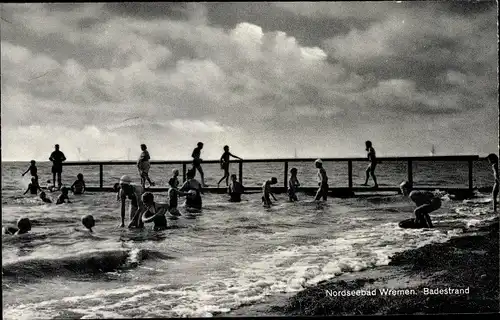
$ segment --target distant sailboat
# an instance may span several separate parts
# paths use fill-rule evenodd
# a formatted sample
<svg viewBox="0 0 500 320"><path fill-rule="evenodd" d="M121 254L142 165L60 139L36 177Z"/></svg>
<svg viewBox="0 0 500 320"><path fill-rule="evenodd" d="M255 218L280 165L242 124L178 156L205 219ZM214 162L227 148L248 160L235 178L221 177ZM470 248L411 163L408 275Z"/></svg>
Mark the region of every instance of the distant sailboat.
<svg viewBox="0 0 500 320"><path fill-rule="evenodd" d="M295 147L294 157L297 158L297 150Z"/></svg>
<svg viewBox="0 0 500 320"><path fill-rule="evenodd" d="M433 144L431 150L430 154L431 156L435 156L435 147Z"/></svg>

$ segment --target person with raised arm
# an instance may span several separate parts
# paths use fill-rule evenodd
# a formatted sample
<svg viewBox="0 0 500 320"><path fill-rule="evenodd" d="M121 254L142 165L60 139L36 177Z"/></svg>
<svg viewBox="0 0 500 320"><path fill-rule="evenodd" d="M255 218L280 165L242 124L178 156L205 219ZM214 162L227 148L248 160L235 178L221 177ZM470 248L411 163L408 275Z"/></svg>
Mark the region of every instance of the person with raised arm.
<svg viewBox="0 0 500 320"><path fill-rule="evenodd" d="M31 160L30 162L30 166L28 168L22 175L24 177L27 172L29 171L32 177L35 177L38 182L38 178L37 171L36 162L35 160Z"/></svg>

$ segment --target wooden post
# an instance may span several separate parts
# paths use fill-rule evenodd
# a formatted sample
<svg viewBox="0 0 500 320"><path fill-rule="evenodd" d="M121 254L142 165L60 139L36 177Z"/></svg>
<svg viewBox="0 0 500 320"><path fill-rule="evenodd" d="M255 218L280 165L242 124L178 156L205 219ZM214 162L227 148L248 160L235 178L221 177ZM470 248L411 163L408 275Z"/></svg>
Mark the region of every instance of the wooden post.
<svg viewBox="0 0 500 320"><path fill-rule="evenodd" d="M473 187L473 161L471 160L468 161L469 181L469 191L472 191Z"/></svg>
<svg viewBox="0 0 500 320"><path fill-rule="evenodd" d="M408 182L413 185L413 181L412 166L412 160L408 160Z"/></svg>
<svg viewBox="0 0 500 320"><path fill-rule="evenodd" d="M352 189L353 185L352 172L352 160L348 160L348 183L349 189Z"/></svg>
<svg viewBox="0 0 500 320"><path fill-rule="evenodd" d="M243 161L240 160L239 163L239 181L242 185L243 183Z"/></svg>
<svg viewBox="0 0 500 320"><path fill-rule="evenodd" d="M103 164L99 164L100 180L100 189L102 192L103 188Z"/></svg>
<svg viewBox="0 0 500 320"><path fill-rule="evenodd" d="M283 184L286 191L287 190L288 172L288 161L285 161L284 166L284 180Z"/></svg>
<svg viewBox="0 0 500 320"><path fill-rule="evenodd" d="M186 180L186 163L183 163L183 182L187 181Z"/></svg>

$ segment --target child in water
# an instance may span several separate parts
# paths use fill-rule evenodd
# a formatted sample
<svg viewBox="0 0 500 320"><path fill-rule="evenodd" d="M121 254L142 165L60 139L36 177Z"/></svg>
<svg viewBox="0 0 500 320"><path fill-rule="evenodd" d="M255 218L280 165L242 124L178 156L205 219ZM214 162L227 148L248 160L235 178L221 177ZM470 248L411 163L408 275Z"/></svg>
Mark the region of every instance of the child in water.
<svg viewBox="0 0 500 320"><path fill-rule="evenodd" d="M277 182L278 182L276 177L273 177L269 180L265 181L262 187L263 188L263 192L262 201L265 207L270 207L272 204L270 197L271 195L276 202L277 200L274 195L271 191L271 185L277 184Z"/></svg>
<svg viewBox="0 0 500 320"><path fill-rule="evenodd" d="M367 186L368 184L369 176L371 175L374 182L374 184L373 188L378 188L376 177L374 173L376 166L377 162L376 157L376 153L371 141L365 141L366 151L368 151L368 155L367 156L370 163L369 164L366 170L366 179L364 184L362 185Z"/></svg>
<svg viewBox="0 0 500 320"><path fill-rule="evenodd" d="M410 224L412 226L403 225L404 221L400 223L400 227L406 228L411 227L419 227L426 228L424 227L432 228L433 226L430 218L429 213L435 211L441 207L441 199L437 196L431 192L412 190L412 185L407 181L405 181L400 184L400 188L404 196L408 196L418 207L414 210L415 218ZM409 222L405 222L406 225Z"/></svg>
<svg viewBox="0 0 500 320"><path fill-rule="evenodd" d="M297 175L298 170L296 168L292 168L290 171L291 175L288 185L288 193L290 201L298 201L298 199L296 193L297 187L301 186L298 180Z"/></svg>
<svg viewBox="0 0 500 320"><path fill-rule="evenodd" d="M92 229L95 225L95 220L93 216L91 215L87 215L83 217L82 217L81 221L83 225L88 231L92 233L93 231Z"/></svg>
<svg viewBox="0 0 500 320"><path fill-rule="evenodd" d="M218 183L218 188L220 184L225 178L226 182L226 186L228 186L228 179L230 175L229 170L230 161L230 157L233 157L242 160L244 160L239 157L234 155L229 152L229 146L225 145L223 149L224 149L224 153L222 155L220 159L220 165L222 170L224 170L224 176L220 179Z"/></svg>
<svg viewBox="0 0 500 320"><path fill-rule="evenodd" d="M186 204L185 202L186 207L200 210L202 207L202 200L201 195L203 192L201 184L194 178L195 174L195 168L188 170L187 175L187 179L179 191L185 192L186 196Z"/></svg>
<svg viewBox="0 0 500 320"><path fill-rule="evenodd" d="M69 194L69 189L65 187L62 187L61 190L61 194L57 199L56 203L57 205L65 203L66 199L67 201L67 203L71 203L69 199L68 192Z"/></svg>
<svg viewBox="0 0 500 320"><path fill-rule="evenodd" d="M37 194L38 190L43 191L40 187L38 183L38 181L36 177L32 177L31 179L31 183L29 184L27 190L23 193L26 194L29 190L30 192L30 194L35 195Z"/></svg>
<svg viewBox="0 0 500 320"><path fill-rule="evenodd" d="M228 192L230 196L230 202L241 202L241 196L244 192L244 188L243 185L236 180L236 174L232 174L231 177L231 182L228 187Z"/></svg>
<svg viewBox="0 0 500 320"><path fill-rule="evenodd" d="M327 200L328 188L328 178L325 170L322 165L322 160L318 158L315 162L315 166L318 170L317 176L319 181L318 183L319 187L316 194L315 199L315 201L319 201L322 197L325 202Z"/></svg>
<svg viewBox="0 0 500 320"><path fill-rule="evenodd" d="M45 203L52 203L52 202L48 197L47 199L46 193L42 191L40 194L40 199Z"/></svg>
<svg viewBox="0 0 500 320"><path fill-rule="evenodd" d="M178 178L179 174L179 170L178 169L174 169L172 170L173 174L173 177L169 179L169 185L170 187L168 191L169 203L169 211L171 215L175 216L179 216L181 215L177 207L178 207L178 199L179 195L184 195L184 193L178 190L179 182Z"/></svg>
<svg viewBox="0 0 500 320"><path fill-rule="evenodd" d="M20 218L17 222L17 228L12 226L10 227L4 228L4 234L11 235L17 235L24 234L28 233L31 229L32 228L30 220L27 218Z"/></svg>
<svg viewBox="0 0 500 320"><path fill-rule="evenodd" d="M36 163L35 159L30 161L30 167L22 174L23 178L28 171L29 171L32 177L34 177L37 181L38 183L38 179Z"/></svg>
<svg viewBox="0 0 500 320"><path fill-rule="evenodd" d="M85 183L84 179L83 174L79 173L77 176L77 180L72 184L70 188L73 192L74 195L79 195L84 193L85 191Z"/></svg>
<svg viewBox="0 0 500 320"><path fill-rule="evenodd" d="M142 216L142 222L147 223L154 222L153 230L156 231L165 230L167 227L167 221L165 215L169 208L168 204L162 204L154 202L154 195L149 192L145 192L142 196L142 201L145 207L145 211L143 211Z"/></svg>
<svg viewBox="0 0 500 320"><path fill-rule="evenodd" d="M500 183L498 167L498 162L499 160L497 155L495 154L488 154L487 158L492 167L494 182L492 193L493 207L495 214L497 211L498 200L497 199L499 191L499 183Z"/></svg>

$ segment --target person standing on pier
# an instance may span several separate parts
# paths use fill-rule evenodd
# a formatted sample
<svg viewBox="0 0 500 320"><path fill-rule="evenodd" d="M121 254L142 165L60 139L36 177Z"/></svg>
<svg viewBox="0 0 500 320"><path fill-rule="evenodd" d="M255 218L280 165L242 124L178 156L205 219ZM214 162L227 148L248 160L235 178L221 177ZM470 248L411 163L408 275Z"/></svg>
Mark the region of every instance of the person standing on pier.
<svg viewBox="0 0 500 320"><path fill-rule="evenodd" d="M328 188L329 188L328 183L328 177L326 173L326 171L323 167L321 158L315 161L315 165L318 170L318 183L319 187L318 189L315 197L315 201L319 201L322 197L325 202L327 200Z"/></svg>
<svg viewBox="0 0 500 320"><path fill-rule="evenodd" d="M196 174L196 170L198 170L200 174L201 180L201 184L203 187L207 187L204 180L204 174L203 170L201 166L202 159L200 158L201 154L201 149L202 151L204 144L201 142L197 142L197 147L193 150L192 154L193 162L193 168L194 174Z"/></svg>
<svg viewBox="0 0 500 320"><path fill-rule="evenodd" d="M152 182L149 176L150 162L149 163L150 157L148 150L147 152L147 147L145 144L141 144L141 149L142 151L140 156L137 162L137 166L140 174L141 180L141 185L144 190L145 186L146 179L150 185L150 186L154 186L155 184L156 183Z"/></svg>
<svg viewBox="0 0 500 320"><path fill-rule="evenodd" d="M494 182L492 193L492 198L494 211L496 214L497 210L498 201L497 199L499 191L499 185L500 181L499 177L498 164L499 159L497 155L495 154L488 154L487 158L489 162L492 166Z"/></svg>
<svg viewBox="0 0 500 320"><path fill-rule="evenodd" d="M374 172L376 167L377 162L376 157L376 153L371 141L365 141L366 151L368 151L368 155L367 156L370 163L369 164L366 170L366 179L364 184L362 185L367 186L368 184L369 176L371 175L374 182L374 184L373 188L378 188L376 177Z"/></svg>
<svg viewBox="0 0 500 320"><path fill-rule="evenodd" d="M119 184L118 199L120 199L121 205L121 222L120 227L124 227L125 217L125 206L127 198L131 200L130 207L129 215L130 219L129 228L136 227L141 228L143 227L143 223L138 213L144 211L144 205L141 197L145 190L140 186L135 185L131 183L131 178L126 175L121 177Z"/></svg>
<svg viewBox="0 0 500 320"><path fill-rule="evenodd" d="M219 181L217 185L219 186L221 182L225 179L226 181L226 186L228 186L229 182L229 178L230 174L229 171L230 157L232 157L236 158L240 160L244 160L243 159L237 156L230 153L229 150L229 146L225 145L223 149L224 149L224 152L221 157L220 160L221 169L224 170L224 175Z"/></svg>
<svg viewBox="0 0 500 320"><path fill-rule="evenodd" d="M53 163L52 167L53 181L53 187L55 188L56 175L57 175L58 187L59 188L60 188L62 184L61 180L62 170L63 165L62 164L66 159L64 153L59 150L59 146L57 143L55 146L55 151L52 152L49 158L49 160Z"/></svg>

